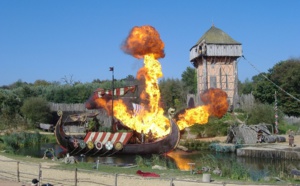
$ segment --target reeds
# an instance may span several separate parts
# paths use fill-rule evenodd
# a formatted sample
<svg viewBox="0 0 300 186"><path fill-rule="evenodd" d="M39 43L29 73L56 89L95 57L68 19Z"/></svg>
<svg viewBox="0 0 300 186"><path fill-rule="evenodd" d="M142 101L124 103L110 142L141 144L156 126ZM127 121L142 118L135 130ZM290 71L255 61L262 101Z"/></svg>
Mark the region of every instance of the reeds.
<svg viewBox="0 0 300 186"><path fill-rule="evenodd" d="M181 145L187 148L192 151L197 151L210 150L210 145L213 143L219 142L217 141L210 142L197 140L191 139L192 140L188 140L180 141L180 145Z"/></svg>
<svg viewBox="0 0 300 186"><path fill-rule="evenodd" d="M177 167L175 163L170 161L169 159L164 156L160 155L154 155L154 154L150 157L143 156L145 157L143 157L139 155L136 156L135 161L138 167L151 167L155 165L159 165L159 166L168 168L173 169L177 169Z"/></svg>
<svg viewBox="0 0 300 186"><path fill-rule="evenodd" d="M8 152L16 153L16 152L22 148L32 147L34 146L38 146L43 142L47 142L47 139L40 134L40 133L36 131L37 132L32 133L24 132L7 134L3 136L2 137L3 142L4 146L3 148Z"/></svg>

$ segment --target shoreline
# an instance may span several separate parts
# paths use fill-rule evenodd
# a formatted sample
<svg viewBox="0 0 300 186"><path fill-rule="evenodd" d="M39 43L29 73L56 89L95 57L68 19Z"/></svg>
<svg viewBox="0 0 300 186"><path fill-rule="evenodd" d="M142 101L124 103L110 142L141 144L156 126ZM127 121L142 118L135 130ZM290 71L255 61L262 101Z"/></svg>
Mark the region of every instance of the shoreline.
<svg viewBox="0 0 300 186"><path fill-rule="evenodd" d="M278 183L250 183L243 182L237 183L238 180L228 180L226 181L214 180L208 183L204 183L202 180L202 175L198 175L200 176L184 181L179 181L185 178L174 178L173 183L176 186L190 186L221 185L231 186L244 185L255 186L260 185L260 186L283 185L294 185L288 182ZM51 169L51 166L58 163L46 160L45 162L41 162L43 177L42 183L45 184L48 179L52 185L58 186L75 185L62 181L68 178L74 178L74 172L65 170L57 169ZM137 185L150 186L156 185L157 186L166 186L171 185L171 177L168 181L166 178L156 179L150 178L146 178L136 175L121 175L121 173L118 177L118 185L127 186ZM108 186L115 186L115 175L103 173L99 172L95 173L80 172L79 179L77 186L90 185L99 185L99 180L104 184ZM30 186L32 178L37 178L37 176L25 179L26 180L21 179L21 182L17 182L17 179L7 179L3 177L1 171L0 176L0 186ZM17 159L11 158L5 156L0 153L0 165L4 171L11 171L15 173L15 167L10 163L2 160L11 161L18 161ZM26 163L22 163L22 167L19 168L28 172L37 172L37 163L33 163L35 167L31 166ZM226 140L226 136L222 136L220 137L197 139L201 141L218 141L223 142ZM300 136L295 136L295 143L297 146L300 145ZM54 184L49 180L54 180L59 179L59 183ZM288 147L288 141L284 142L279 143ZM90 182L98 183L96 184L90 184ZM280 135L286 137L288 135Z"/></svg>

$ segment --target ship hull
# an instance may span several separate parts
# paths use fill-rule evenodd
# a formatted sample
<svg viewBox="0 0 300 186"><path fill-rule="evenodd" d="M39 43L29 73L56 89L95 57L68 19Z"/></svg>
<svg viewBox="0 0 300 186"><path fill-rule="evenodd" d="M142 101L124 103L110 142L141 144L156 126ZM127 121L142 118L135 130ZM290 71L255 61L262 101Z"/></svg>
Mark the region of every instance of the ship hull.
<svg viewBox="0 0 300 186"><path fill-rule="evenodd" d="M84 154L90 156L110 156L116 154L130 154L135 155L158 154L162 154L167 153L175 149L179 142L180 136L180 132L178 127L176 123L172 120L170 120L170 125L171 129L168 135L160 139L155 140L154 142L138 143L132 144L127 142L132 135L125 132L112 133L110 139L119 139L119 141L113 141L107 140L105 141L101 140L97 141L95 135L94 137L88 136L89 134L78 136L68 136L63 130L63 125L60 119L56 125L54 133L58 144L65 149L71 155L77 155ZM121 138L124 141L120 141ZM98 136L101 135L97 133ZM118 135L123 137L118 137Z"/></svg>

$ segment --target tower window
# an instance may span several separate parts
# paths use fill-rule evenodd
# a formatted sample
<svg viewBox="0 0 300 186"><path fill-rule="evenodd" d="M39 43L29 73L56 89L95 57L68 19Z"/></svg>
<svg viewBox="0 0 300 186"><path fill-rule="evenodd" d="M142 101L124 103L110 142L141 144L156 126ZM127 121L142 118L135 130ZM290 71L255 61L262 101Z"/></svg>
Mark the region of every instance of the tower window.
<svg viewBox="0 0 300 186"><path fill-rule="evenodd" d="M216 76L210 76L210 88L217 88L217 85Z"/></svg>
<svg viewBox="0 0 300 186"><path fill-rule="evenodd" d="M226 73L226 88L228 91L228 75Z"/></svg>

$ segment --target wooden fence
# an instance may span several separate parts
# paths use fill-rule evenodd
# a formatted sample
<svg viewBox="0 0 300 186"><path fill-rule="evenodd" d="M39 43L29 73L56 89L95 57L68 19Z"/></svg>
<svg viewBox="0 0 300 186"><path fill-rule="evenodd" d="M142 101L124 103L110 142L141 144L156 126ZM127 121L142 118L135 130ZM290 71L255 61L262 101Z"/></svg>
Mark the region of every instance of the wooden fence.
<svg viewBox="0 0 300 186"><path fill-rule="evenodd" d="M49 104L48 102L51 111L60 111L58 110L65 111L71 111L84 112L88 110L86 109L84 104L83 103L73 104L56 103L49 102Z"/></svg>
<svg viewBox="0 0 300 186"><path fill-rule="evenodd" d="M39 180L39 186L49 183L56 186L97 186L101 185L106 186L112 186L137 185L150 186L154 185L159 186L184 186L189 185L193 186L206 185L227 185L223 182L221 183L216 182L204 183L200 180L189 180L170 178L146 178L138 176L132 175L120 174L104 173L97 170L84 170L76 168L72 170L50 168L50 166L33 163L27 163L18 161L10 160L0 160L0 179L15 181L24 183L21 185L30 185L31 180L35 178Z"/></svg>

